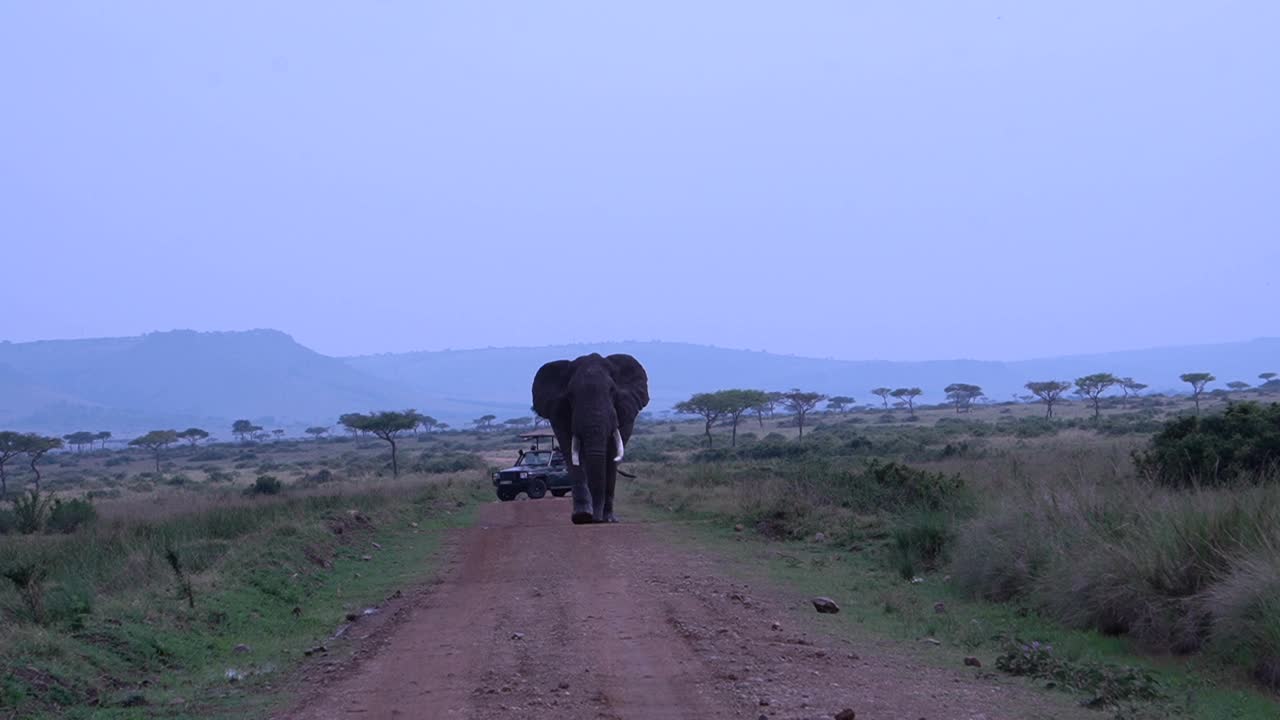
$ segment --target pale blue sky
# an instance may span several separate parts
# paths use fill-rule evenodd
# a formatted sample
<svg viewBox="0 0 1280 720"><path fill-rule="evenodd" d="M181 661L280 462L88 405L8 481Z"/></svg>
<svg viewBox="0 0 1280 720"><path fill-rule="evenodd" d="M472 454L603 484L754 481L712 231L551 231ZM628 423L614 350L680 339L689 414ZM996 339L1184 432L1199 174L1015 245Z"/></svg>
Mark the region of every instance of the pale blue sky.
<svg viewBox="0 0 1280 720"><path fill-rule="evenodd" d="M0 340L101 336L169 329L279 328L319 351L333 354L621 339L665 339L851 359L1018 358L1280 334L1275 280L1280 250L1280 2L902 2L269 2L0 2L0 304Z"/></svg>

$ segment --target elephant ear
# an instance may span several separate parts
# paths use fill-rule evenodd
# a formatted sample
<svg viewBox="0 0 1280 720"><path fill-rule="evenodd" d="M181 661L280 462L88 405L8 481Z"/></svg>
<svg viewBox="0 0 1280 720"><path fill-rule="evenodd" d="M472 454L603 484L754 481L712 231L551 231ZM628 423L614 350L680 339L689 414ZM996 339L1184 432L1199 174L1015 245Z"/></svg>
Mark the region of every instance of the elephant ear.
<svg viewBox="0 0 1280 720"><path fill-rule="evenodd" d="M647 373L638 361L629 354L613 354L606 358L618 393L614 403L620 424L629 430L640 412L649 402Z"/></svg>
<svg viewBox="0 0 1280 720"><path fill-rule="evenodd" d="M569 411L565 398L568 382L572 374L571 362L566 359L545 363L536 373L532 386L533 409L538 415L552 422L554 426L564 422L561 416L566 415Z"/></svg>

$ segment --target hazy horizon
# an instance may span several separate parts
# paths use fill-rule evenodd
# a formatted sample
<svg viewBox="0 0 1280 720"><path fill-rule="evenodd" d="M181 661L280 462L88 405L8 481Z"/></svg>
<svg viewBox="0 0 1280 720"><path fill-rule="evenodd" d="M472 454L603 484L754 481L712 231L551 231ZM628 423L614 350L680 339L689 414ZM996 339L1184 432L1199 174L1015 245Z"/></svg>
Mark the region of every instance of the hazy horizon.
<svg viewBox="0 0 1280 720"><path fill-rule="evenodd" d="M693 343L819 358L1014 360L1280 336L1272 276L1280 258L1280 96L1274 88L1280 4L967 2L918 12L896 3L778 5L756 2L425 6L395 1L341 8L293 1L263 7L123 2L0 6L0 64L9 111L0 117L0 235L6 238L3 340L130 336L153 331L276 328L325 355L581 343L608 337Z"/></svg>

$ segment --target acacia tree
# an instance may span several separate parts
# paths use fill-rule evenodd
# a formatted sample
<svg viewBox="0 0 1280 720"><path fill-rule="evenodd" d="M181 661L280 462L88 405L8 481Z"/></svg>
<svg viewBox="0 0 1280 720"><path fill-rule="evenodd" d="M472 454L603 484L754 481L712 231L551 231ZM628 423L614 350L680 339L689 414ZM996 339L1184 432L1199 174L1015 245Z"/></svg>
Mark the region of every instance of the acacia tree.
<svg viewBox="0 0 1280 720"><path fill-rule="evenodd" d="M799 439L803 439L804 420L807 414L815 408L818 403L826 399L825 395L819 393L802 391L797 388L793 389L782 394L782 401L785 407L791 411L796 417L799 430Z"/></svg>
<svg viewBox="0 0 1280 720"><path fill-rule="evenodd" d="M892 395L893 391L892 389L885 387L878 387L871 390L871 393L881 398L885 410L889 410L888 398Z"/></svg>
<svg viewBox="0 0 1280 720"><path fill-rule="evenodd" d="M497 419L496 415L490 414L486 414L472 421L478 430L482 431L486 431L490 428L493 421Z"/></svg>
<svg viewBox="0 0 1280 720"><path fill-rule="evenodd" d="M1123 402L1127 407L1127 399L1131 394L1136 397L1144 389L1148 387L1148 385L1134 380L1130 377L1120 378L1118 385L1121 389L1123 394Z"/></svg>
<svg viewBox="0 0 1280 720"><path fill-rule="evenodd" d="M18 455L24 453L23 437L20 433L12 431L0 431L0 501L7 497L7 477L5 467L8 462Z"/></svg>
<svg viewBox="0 0 1280 720"><path fill-rule="evenodd" d="M674 408L677 413L702 416L704 420L704 430L708 443L708 449L713 448L713 438L711 432L711 427L726 411L724 399L719 393L696 393L686 400L676 404Z"/></svg>
<svg viewBox="0 0 1280 720"><path fill-rule="evenodd" d="M916 386L912 388L898 388L891 391L890 396L906 403L908 407L910 417L915 419L914 406L914 399L922 394L922 390Z"/></svg>
<svg viewBox="0 0 1280 720"><path fill-rule="evenodd" d="M439 425L439 421L433 417L428 415L422 415L419 421L419 426L427 433L431 433Z"/></svg>
<svg viewBox="0 0 1280 720"><path fill-rule="evenodd" d="M393 473L393 477L398 477L397 439L402 433L412 431L421 421L422 416L412 409L401 411L384 411L367 414L353 413L342 415L339 421L354 432L369 432L390 444Z"/></svg>
<svg viewBox="0 0 1280 720"><path fill-rule="evenodd" d="M191 427L177 433L177 438L185 440L192 446L196 445L209 437L209 433L201 428Z"/></svg>
<svg viewBox="0 0 1280 720"><path fill-rule="evenodd" d="M160 463L162 450L178 440L182 436L175 430L153 430L142 436L135 438L129 442L130 446L145 448L154 454L155 470L158 474L161 470Z"/></svg>
<svg viewBox="0 0 1280 720"><path fill-rule="evenodd" d="M855 403L855 398L848 396L832 396L827 401L827 409L836 411L841 414L846 414L849 407Z"/></svg>
<svg viewBox="0 0 1280 720"><path fill-rule="evenodd" d="M95 439L99 441L101 444L102 449L105 449L105 445L106 441L112 437L112 433L109 431L101 431L95 434Z"/></svg>
<svg viewBox="0 0 1280 720"><path fill-rule="evenodd" d="M757 418L759 426L763 428L763 420L766 414L772 419L777 405L781 400L782 394L778 392L763 392L762 401L752 408Z"/></svg>
<svg viewBox="0 0 1280 720"><path fill-rule="evenodd" d="M1205 372L1184 373L1179 378L1192 386L1192 395L1195 406L1196 414L1199 415L1200 411L1199 400L1204 391L1205 385L1216 380L1212 374Z"/></svg>
<svg viewBox="0 0 1280 720"><path fill-rule="evenodd" d="M329 432L329 427L325 426L313 426L306 428L305 433L311 435L317 442L321 437Z"/></svg>
<svg viewBox="0 0 1280 720"><path fill-rule="evenodd" d="M504 425L511 427L513 429L517 430L529 427L533 421L531 417L521 417L517 418L512 418L504 421Z"/></svg>
<svg viewBox="0 0 1280 720"><path fill-rule="evenodd" d="M1241 392L1250 388L1251 386L1249 383L1241 381L1232 381L1227 383L1227 388L1234 392Z"/></svg>
<svg viewBox="0 0 1280 720"><path fill-rule="evenodd" d="M1264 384L1268 383L1277 377L1277 372L1263 372L1258 375L1259 379L1261 379Z"/></svg>
<svg viewBox="0 0 1280 720"><path fill-rule="evenodd" d="M246 419L240 419L233 422L232 431L233 434L237 436L242 443L246 442L248 438L252 437L262 431L262 427L254 424L250 421Z"/></svg>
<svg viewBox="0 0 1280 720"><path fill-rule="evenodd" d="M767 399L767 393L757 390L734 389L717 392L720 397L724 412L729 418L732 425L731 446L736 448L736 432L741 416L749 410L757 407Z"/></svg>
<svg viewBox="0 0 1280 720"><path fill-rule="evenodd" d="M63 440L69 445L75 448L77 452L81 452L84 446L88 445L92 446L96 439L96 434L86 431L78 431L63 436Z"/></svg>
<svg viewBox="0 0 1280 720"><path fill-rule="evenodd" d="M1077 394L1088 398L1092 401L1095 413L1095 419L1100 418L1100 397L1107 389L1119 383L1120 379L1109 373L1095 373L1074 380Z"/></svg>
<svg viewBox="0 0 1280 720"><path fill-rule="evenodd" d="M984 393L980 386L964 383L953 383L944 389L947 398L955 407L957 414L969 411L972 401L984 395Z"/></svg>
<svg viewBox="0 0 1280 720"><path fill-rule="evenodd" d="M64 444L61 438L43 436L33 433L28 433L21 436L19 443L24 453L28 456L30 468L35 477L35 488L38 494L41 486L41 476L38 466L39 460L48 452L52 450L62 448Z"/></svg>
<svg viewBox="0 0 1280 720"><path fill-rule="evenodd" d="M1035 381L1026 383L1025 387L1043 402L1047 406L1046 418L1053 418L1053 405L1058 401L1062 394L1071 388L1072 384L1068 382L1051 380L1049 381Z"/></svg>

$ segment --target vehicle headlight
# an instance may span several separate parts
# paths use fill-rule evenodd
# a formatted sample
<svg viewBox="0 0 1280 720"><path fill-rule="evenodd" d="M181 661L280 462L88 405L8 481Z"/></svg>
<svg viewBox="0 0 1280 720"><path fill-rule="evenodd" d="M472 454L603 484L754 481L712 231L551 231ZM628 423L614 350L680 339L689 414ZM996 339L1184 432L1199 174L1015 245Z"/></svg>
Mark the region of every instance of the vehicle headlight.
<svg viewBox="0 0 1280 720"><path fill-rule="evenodd" d="M520 475L521 479L527 479L530 475L526 472L522 472Z"/></svg>
<svg viewBox="0 0 1280 720"><path fill-rule="evenodd" d="M498 480L500 478L500 474L498 473L493 473L492 475L492 479L494 480Z"/></svg>

